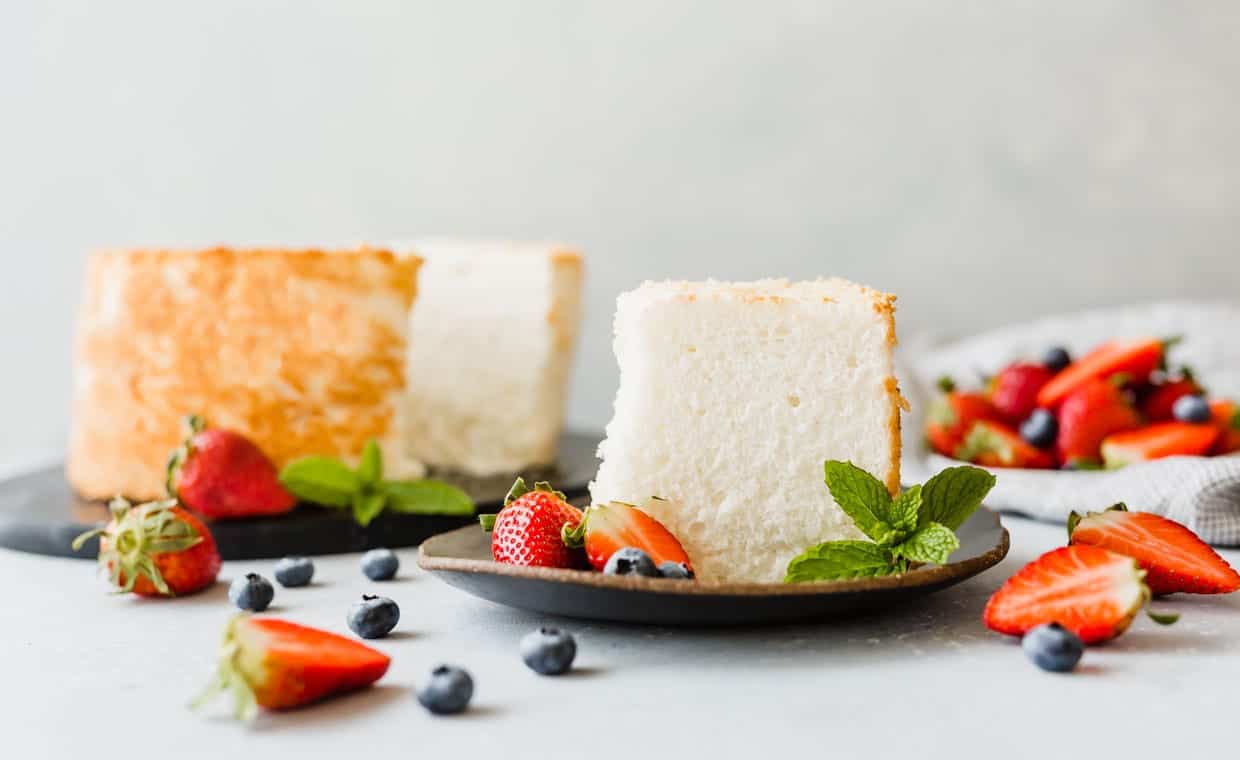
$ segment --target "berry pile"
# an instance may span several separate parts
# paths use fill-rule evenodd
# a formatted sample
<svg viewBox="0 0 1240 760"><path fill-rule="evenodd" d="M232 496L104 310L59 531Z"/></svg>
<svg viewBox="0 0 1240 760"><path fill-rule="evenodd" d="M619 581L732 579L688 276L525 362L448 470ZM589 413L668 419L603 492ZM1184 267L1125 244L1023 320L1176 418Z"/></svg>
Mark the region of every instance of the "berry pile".
<svg viewBox="0 0 1240 760"><path fill-rule="evenodd" d="M1231 400L1211 399L1189 369L1167 370L1167 351L1176 341L1144 339L1108 341L1074 362L1063 347L1051 348L1040 362L1018 361L1006 366L979 391L960 391L947 377L939 383L942 394L929 410L925 433L931 448L940 454L984 466L1041 469L1110 469L1169 456L1214 456L1240 451L1240 406Z"/></svg>

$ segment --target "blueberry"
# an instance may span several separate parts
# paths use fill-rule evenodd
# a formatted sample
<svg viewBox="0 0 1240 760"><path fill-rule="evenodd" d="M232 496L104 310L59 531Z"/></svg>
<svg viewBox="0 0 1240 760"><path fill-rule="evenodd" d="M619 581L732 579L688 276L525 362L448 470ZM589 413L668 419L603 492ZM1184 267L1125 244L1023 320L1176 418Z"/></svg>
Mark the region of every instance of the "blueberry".
<svg viewBox="0 0 1240 760"><path fill-rule="evenodd" d="M520 642L520 651L522 659L529 668L542 675L557 675L565 673L570 669L576 654L576 642L570 633L554 628L543 627L524 636Z"/></svg>
<svg viewBox="0 0 1240 760"><path fill-rule="evenodd" d="M1057 346L1048 350L1044 356L1042 362L1045 367L1053 372L1059 372L1068 366L1071 362L1071 357L1068 351L1062 346Z"/></svg>
<svg viewBox="0 0 1240 760"><path fill-rule="evenodd" d="M468 705L472 697L474 688L472 679L468 672L456 666L441 665L432 670L425 684L415 689L416 698L426 709L435 714L452 714L462 712Z"/></svg>
<svg viewBox="0 0 1240 760"><path fill-rule="evenodd" d="M283 586L288 588L305 586L309 584L313 576L315 569L313 561L307 557L297 556L283 558L276 563L274 570L275 579Z"/></svg>
<svg viewBox="0 0 1240 760"><path fill-rule="evenodd" d="M386 637L395 627L400 617L399 606L392 599L371 595L363 595L361 600L351 607L347 616L348 627L357 635L366 639L374 639Z"/></svg>
<svg viewBox="0 0 1240 760"><path fill-rule="evenodd" d="M1194 423L1203 423L1211 420L1211 411L1207 402L1202 395L1185 395L1176 400L1172 408L1173 416L1181 422Z"/></svg>
<svg viewBox="0 0 1240 760"><path fill-rule="evenodd" d="M689 580L695 578L694 573L690 567L685 563L681 562L666 561L659 564L657 568L661 577L665 578L674 579Z"/></svg>
<svg viewBox="0 0 1240 760"><path fill-rule="evenodd" d="M270 581L255 573L249 573L233 580L229 588L228 594L230 601L240 609L258 612L267 609L274 597L274 589Z"/></svg>
<svg viewBox="0 0 1240 760"><path fill-rule="evenodd" d="M399 567L399 560L394 552L389 549L382 548L371 550L365 553L361 560L361 568L366 577L373 581L383 581L393 579Z"/></svg>
<svg viewBox="0 0 1240 760"><path fill-rule="evenodd" d="M1058 433L1058 423L1053 413L1044 409L1035 409L1030 415L1020 426L1020 435L1027 442L1036 447L1045 449L1052 445L1056 440Z"/></svg>
<svg viewBox="0 0 1240 760"><path fill-rule="evenodd" d="M603 573L613 575L636 575L648 577L659 577L659 571L647 553L640 549L633 547L624 547L613 553L604 566Z"/></svg>
<svg viewBox="0 0 1240 760"><path fill-rule="evenodd" d="M1054 672L1069 672L1073 670L1083 654L1084 646L1080 638L1057 623L1051 623L1038 626L1027 632L1022 639L1022 648L1028 659L1043 670Z"/></svg>

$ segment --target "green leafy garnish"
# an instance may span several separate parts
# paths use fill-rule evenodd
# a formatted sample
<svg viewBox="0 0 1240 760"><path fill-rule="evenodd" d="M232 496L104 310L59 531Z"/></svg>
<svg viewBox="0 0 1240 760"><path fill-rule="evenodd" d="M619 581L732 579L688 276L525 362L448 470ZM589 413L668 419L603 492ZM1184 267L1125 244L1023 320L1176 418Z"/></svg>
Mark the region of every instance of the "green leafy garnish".
<svg viewBox="0 0 1240 760"><path fill-rule="evenodd" d="M995 477L983 469L965 466L946 469L922 485L916 485L892 498L883 483L864 470L848 462L829 460L824 463L825 482L836 502L871 541L846 540L826 542L809 548L789 562L784 582L832 580L889 575L907 571L910 562L922 564L944 564L960 544L954 532L978 507L995 483Z"/></svg>
<svg viewBox="0 0 1240 760"><path fill-rule="evenodd" d="M382 450L374 439L367 441L356 471L334 457L312 456L292 461L283 468L279 476L281 482L298 500L331 508L350 509L356 521L364 527L385 511L400 513L447 515L472 515L475 506L467 494L452 485L431 479L409 480L387 480L383 478Z"/></svg>

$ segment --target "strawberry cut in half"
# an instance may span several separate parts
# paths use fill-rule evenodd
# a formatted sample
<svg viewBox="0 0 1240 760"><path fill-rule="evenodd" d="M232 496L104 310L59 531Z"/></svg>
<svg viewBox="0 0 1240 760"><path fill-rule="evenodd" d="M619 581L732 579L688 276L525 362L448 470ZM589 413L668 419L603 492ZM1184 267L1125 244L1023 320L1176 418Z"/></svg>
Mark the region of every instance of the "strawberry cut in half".
<svg viewBox="0 0 1240 760"><path fill-rule="evenodd" d="M1038 393L1053 378L1053 373L1043 365L1024 362L1019 362L1003 368L989 383L990 401L1005 421L1013 425L1017 425L1028 417L1038 405Z"/></svg>
<svg viewBox="0 0 1240 760"><path fill-rule="evenodd" d="M955 453L955 458L989 467L1008 467L1042 469L1053 467L1055 463L1051 454L1028 443L1015 431L1000 423L987 421L977 421Z"/></svg>
<svg viewBox="0 0 1240 760"><path fill-rule="evenodd" d="M528 488L523 479L518 478L507 495L504 508L495 516L480 516L485 528L490 522L492 557L497 562L516 565L561 568L571 568L581 565L580 552L566 545L562 538L563 532L577 527L582 519L581 511L567 502L564 494L556 491L547 482L537 482L532 490Z"/></svg>
<svg viewBox="0 0 1240 760"><path fill-rule="evenodd" d="M285 514L294 508L297 499L280 483L276 466L253 442L239 433L221 428L209 428L201 416L191 415L185 419L186 435L184 443L170 454L167 467L167 488L169 495L177 498L188 508L201 515L214 519L223 519Z"/></svg>
<svg viewBox="0 0 1240 760"><path fill-rule="evenodd" d="M1198 424L1181 422L1165 422L1108 436L1101 444L1101 451L1105 467L1109 469L1121 468L1130 464L1174 456L1201 456L1207 454L1221 434L1216 425L1209 423Z"/></svg>
<svg viewBox="0 0 1240 760"><path fill-rule="evenodd" d="M356 641L336 634L278 619L239 615L230 622L226 630L216 674L208 686L192 703L192 708L199 708L224 691L232 694L235 718L249 720L256 716L258 707L277 710L299 707L338 694L361 689L380 679L391 664L388 656Z"/></svg>
<svg viewBox="0 0 1240 760"><path fill-rule="evenodd" d="M602 571L611 555L621 548L632 547L643 550L657 566L665 562L683 563L692 571L691 560L678 539L659 522L641 509L626 503L613 501L603 505L593 505L587 509L579 526L564 531L564 542L570 546L584 546L589 563L594 569Z"/></svg>
<svg viewBox="0 0 1240 760"><path fill-rule="evenodd" d="M988 601L983 614L983 622L990 629L1003 634L1021 636L1038 625L1057 623L1071 631L1087 644L1099 643L1121 635L1150 598L1150 591L1143 580L1144 573L1133 558L1094 546L1074 545L1052 550L1031 562L1010 578ZM1174 623L1178 616L1149 614L1151 618L1162 624Z"/></svg>
<svg viewBox="0 0 1240 760"><path fill-rule="evenodd" d="M1164 361L1165 350L1177 340L1144 339L1106 342L1060 372L1040 390L1037 396L1037 406L1053 410L1070 394L1086 383L1097 380L1107 380L1121 374L1134 384L1145 384L1150 376Z"/></svg>
<svg viewBox="0 0 1240 760"><path fill-rule="evenodd" d="M1104 548L1132 558L1146 571L1146 582L1154 595L1161 595L1179 592L1199 594L1224 594L1240 590L1240 575L1215 551L1184 525L1161 516L1143 512L1129 512L1121 502L1102 512L1089 513L1083 516L1073 512L1067 521L1070 543Z"/></svg>
<svg viewBox="0 0 1240 760"><path fill-rule="evenodd" d="M1140 424L1140 419L1120 388L1112 382L1104 380L1091 380L1073 391L1062 403L1059 410L1059 430L1056 445L1060 461L1071 466L1091 466L1095 468L1101 464L1101 445L1103 440L1113 434L1137 428Z"/></svg>
<svg viewBox="0 0 1240 760"><path fill-rule="evenodd" d="M175 499L133 505L121 497L109 503L111 518L104 526L79 535L71 545L76 552L93 536L100 538L98 562L117 591L142 596L172 596L193 593L214 584L221 566L221 558L211 533L196 517L178 506Z"/></svg>
<svg viewBox="0 0 1240 760"><path fill-rule="evenodd" d="M939 385L948 390L933 403L928 411L926 425L926 437L932 449L944 456L952 457L977 420L999 421L1001 417L987 397L979 393L955 391L949 380L945 379Z"/></svg>

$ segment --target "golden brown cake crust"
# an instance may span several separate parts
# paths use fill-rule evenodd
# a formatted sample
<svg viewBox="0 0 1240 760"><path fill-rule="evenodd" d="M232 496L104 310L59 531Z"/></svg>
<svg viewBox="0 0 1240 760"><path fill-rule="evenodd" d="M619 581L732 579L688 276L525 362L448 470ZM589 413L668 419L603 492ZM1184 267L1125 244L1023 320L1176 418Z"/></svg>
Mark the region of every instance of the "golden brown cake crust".
<svg viewBox="0 0 1240 760"><path fill-rule="evenodd" d="M343 251L215 248L201 251L141 250L103 252L93 256L88 265L76 343L72 426L67 464L68 481L85 497L104 498L117 494L145 500L162 494L165 456L180 440L180 419L190 412L202 414L209 423L246 433L279 464L312 453L352 457L374 436L392 453L401 445L399 423L405 377L406 317L416 293L416 273L421 260L371 248Z"/></svg>

